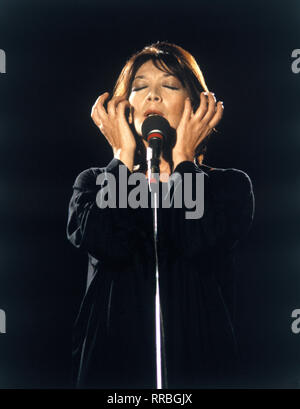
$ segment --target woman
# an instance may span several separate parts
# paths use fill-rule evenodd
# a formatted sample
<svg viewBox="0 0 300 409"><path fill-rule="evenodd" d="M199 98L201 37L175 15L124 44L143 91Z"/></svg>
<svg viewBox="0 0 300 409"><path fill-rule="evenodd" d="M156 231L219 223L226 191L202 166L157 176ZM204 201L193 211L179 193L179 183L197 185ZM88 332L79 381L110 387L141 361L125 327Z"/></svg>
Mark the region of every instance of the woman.
<svg viewBox="0 0 300 409"><path fill-rule="evenodd" d="M237 243L248 231L253 218L254 202L251 182L246 173L236 169L217 169L203 164L207 140L212 131L222 118L223 104L216 101L213 93L209 92L200 69L192 55L178 46L165 42L157 42L134 54L125 65L114 88L114 93L107 104L109 93L101 94L92 109L92 118L112 147L115 156L106 167L86 169L76 178L70 203L67 234L72 244L88 254L89 261L87 290L76 322L74 336L74 364L77 386L105 388L155 388L155 326L154 319L155 265L152 208L100 208L98 199L104 200L104 190L112 188L108 174L114 175L118 186L120 166L125 166L127 179L135 171L143 172L147 178L145 149L149 143L142 137L141 126L149 114L159 114L169 121L171 131L163 146L160 163L160 189L172 174L192 173L194 190L197 174L204 173L204 216L198 219L185 219L185 207L158 208L158 253L160 280L161 311L163 322L163 383L170 388L196 388L234 385L234 376L238 360L238 353L234 329L234 249ZM95 184L99 174L106 175L102 184Z"/></svg>

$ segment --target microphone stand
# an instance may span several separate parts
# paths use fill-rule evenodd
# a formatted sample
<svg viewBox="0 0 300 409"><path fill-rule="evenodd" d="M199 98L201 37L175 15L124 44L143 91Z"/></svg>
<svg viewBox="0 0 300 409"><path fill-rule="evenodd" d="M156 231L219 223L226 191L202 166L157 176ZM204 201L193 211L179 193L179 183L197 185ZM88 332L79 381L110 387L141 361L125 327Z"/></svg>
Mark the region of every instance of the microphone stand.
<svg viewBox="0 0 300 409"><path fill-rule="evenodd" d="M157 389L162 389L162 351L163 355L165 375L164 386L167 387L167 383L165 359L164 343L162 347L162 334L163 324L160 300L159 274L158 255L157 247L158 237L158 226L157 221L158 205L159 183L159 165L160 159L153 157L153 149L149 146L147 149L148 177L148 182L149 190L153 196L154 199L153 214L154 247L155 251L155 279L156 283L155 300L155 336L156 358L156 385Z"/></svg>

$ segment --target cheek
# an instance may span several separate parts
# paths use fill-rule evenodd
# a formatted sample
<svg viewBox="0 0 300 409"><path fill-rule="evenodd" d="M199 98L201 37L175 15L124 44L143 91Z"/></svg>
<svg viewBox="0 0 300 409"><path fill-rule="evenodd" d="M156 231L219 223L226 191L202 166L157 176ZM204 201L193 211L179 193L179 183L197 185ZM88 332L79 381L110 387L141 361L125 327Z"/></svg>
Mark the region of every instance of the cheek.
<svg viewBox="0 0 300 409"><path fill-rule="evenodd" d="M141 102L141 99L139 95L138 94L134 94L129 97L129 103L136 109L137 109Z"/></svg>
<svg viewBox="0 0 300 409"><path fill-rule="evenodd" d="M139 98L135 97L131 97L133 98L129 98L129 102L131 106L131 112L132 110L134 120L135 120L140 117L143 113L139 108L141 105L140 101L139 103Z"/></svg>
<svg viewBox="0 0 300 409"><path fill-rule="evenodd" d="M183 101L180 101L172 106L170 110L170 119L172 123L171 125L176 128L178 125L181 119L184 109L184 103L181 102Z"/></svg>

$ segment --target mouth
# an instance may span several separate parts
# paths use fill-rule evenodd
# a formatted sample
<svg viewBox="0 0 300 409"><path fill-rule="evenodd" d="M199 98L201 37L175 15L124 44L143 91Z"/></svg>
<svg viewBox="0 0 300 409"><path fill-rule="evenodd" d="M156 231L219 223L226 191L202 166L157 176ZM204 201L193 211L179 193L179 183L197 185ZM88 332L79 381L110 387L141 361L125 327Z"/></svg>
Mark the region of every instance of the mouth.
<svg viewBox="0 0 300 409"><path fill-rule="evenodd" d="M147 110L144 114L145 117L153 116L154 115L158 115L163 116L163 113L157 110Z"/></svg>

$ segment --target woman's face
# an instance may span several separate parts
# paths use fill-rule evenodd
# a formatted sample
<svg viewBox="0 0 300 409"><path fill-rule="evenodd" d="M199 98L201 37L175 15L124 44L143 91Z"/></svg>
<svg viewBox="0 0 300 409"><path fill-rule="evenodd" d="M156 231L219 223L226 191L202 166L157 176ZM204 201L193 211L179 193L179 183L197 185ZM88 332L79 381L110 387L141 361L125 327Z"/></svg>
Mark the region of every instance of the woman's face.
<svg viewBox="0 0 300 409"><path fill-rule="evenodd" d="M129 97L129 101L131 105L131 114L130 118L133 122L138 135L142 136L141 127L147 116L147 111L155 111L166 119L172 128L177 129L184 109L185 99L189 96L187 91L183 86L178 78L159 69L153 64L152 59L144 63L137 71L132 86L131 92Z"/></svg>

